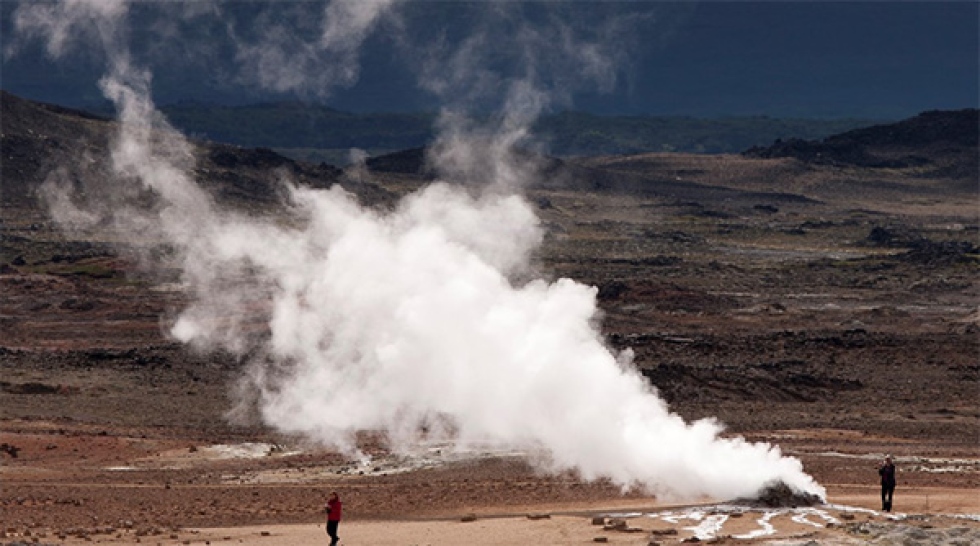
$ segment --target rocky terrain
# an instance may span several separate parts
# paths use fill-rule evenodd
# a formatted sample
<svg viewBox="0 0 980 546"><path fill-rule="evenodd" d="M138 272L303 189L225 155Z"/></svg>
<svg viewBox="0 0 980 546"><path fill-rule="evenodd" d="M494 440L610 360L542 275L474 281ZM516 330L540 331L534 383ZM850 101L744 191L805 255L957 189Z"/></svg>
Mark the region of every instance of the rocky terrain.
<svg viewBox="0 0 980 546"><path fill-rule="evenodd" d="M569 277L598 287L603 332L612 347L633 349L636 365L677 412L689 419L716 415L734 434L777 443L837 497L874 507L875 462L887 452L897 457L901 474L896 508L929 513L944 494L946 512L980 513L980 407L977 180L977 112L929 113L894 127L857 131L816 143L783 143L735 157L659 154L537 161L542 177L525 191L547 229L546 241L535 257L537 273L546 278ZM21 538L45 528L46 540L150 536L163 543L181 527L315 522L328 490L344 489L351 519L453 517L461 513L519 514L535 508L555 511L650 505L649 497L571 476L541 476L519 456L497 453L421 466L388 457L382 440L366 432L361 444L376 460L367 467L249 422L231 422L225 417L242 366L232 355L199 353L168 338L161 324L187 301L174 270L146 259L99 228L70 236L53 223L39 189L46 178L66 164L90 176L104 170L112 122L61 108L33 103L3 93L0 285L0 504L5 534ZM294 162L269 151L196 143L194 174L222 203L257 214L277 214L283 172L299 184L320 187L341 184L370 206L385 207L430 181L421 149L376 159L348 171Z"/></svg>

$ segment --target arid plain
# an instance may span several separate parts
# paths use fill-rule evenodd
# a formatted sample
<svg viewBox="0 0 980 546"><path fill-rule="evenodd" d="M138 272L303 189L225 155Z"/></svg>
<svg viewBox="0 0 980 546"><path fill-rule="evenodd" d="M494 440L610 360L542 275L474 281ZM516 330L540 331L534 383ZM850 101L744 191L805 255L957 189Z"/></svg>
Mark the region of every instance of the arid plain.
<svg viewBox="0 0 980 546"><path fill-rule="evenodd" d="M776 534L750 536L757 517L729 517L711 541L736 543L775 539L831 543L902 540L921 532L926 542L949 543L980 533L980 398L976 136L941 130L928 143L912 137L939 119L920 118L851 143L861 154L758 153L732 157L666 154L537 161L538 176L524 191L546 228L545 244L534 254L536 275L546 279L569 278L597 287L602 333L614 349L633 348L635 365L676 412L688 419L716 416L733 435L777 444L829 490L828 519L781 523ZM105 229L69 234L53 221L37 190L55 166L68 162L97 174L113 130L110 122L4 95L0 355L0 506L5 542L78 543L322 543L322 506L329 490L341 491L346 515L341 534L347 544L444 544L591 543L596 537L623 544L673 543L699 535L691 529L711 514L683 523L645 515L668 509L663 499L566 474L545 475L526 462L529 454L494 451L455 453L449 446L433 445L411 456L392 456L379 435L365 430L358 444L373 460L366 465L261 425L256 418L228 421L242 369L241 358L184 347L168 336L166 325L189 299L164 259L149 263ZM271 152L200 143L194 175L229 207L275 216L280 175L317 188L339 183L369 205L384 208L432 180L416 150L390 156L349 171L292 162ZM878 512L876 464L889 453L900 466L894 518ZM627 529L591 526L591 517L629 513ZM258 336L267 310L259 302L253 310Z"/></svg>

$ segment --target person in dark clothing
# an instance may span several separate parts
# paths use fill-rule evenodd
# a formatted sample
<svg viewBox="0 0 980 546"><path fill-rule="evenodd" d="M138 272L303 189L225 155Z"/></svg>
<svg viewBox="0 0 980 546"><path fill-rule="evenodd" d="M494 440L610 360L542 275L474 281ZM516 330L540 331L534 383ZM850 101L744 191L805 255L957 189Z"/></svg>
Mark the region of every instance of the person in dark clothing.
<svg viewBox="0 0 980 546"><path fill-rule="evenodd" d="M892 508L892 500L894 491L896 484L895 471L895 467L890 456L886 456L884 463L879 468L878 472L881 478L882 511L890 512Z"/></svg>
<svg viewBox="0 0 980 546"><path fill-rule="evenodd" d="M342 504L336 492L331 492L325 509L327 513L327 519L326 532L331 538L330 546L335 546L339 543L338 528L342 513Z"/></svg>

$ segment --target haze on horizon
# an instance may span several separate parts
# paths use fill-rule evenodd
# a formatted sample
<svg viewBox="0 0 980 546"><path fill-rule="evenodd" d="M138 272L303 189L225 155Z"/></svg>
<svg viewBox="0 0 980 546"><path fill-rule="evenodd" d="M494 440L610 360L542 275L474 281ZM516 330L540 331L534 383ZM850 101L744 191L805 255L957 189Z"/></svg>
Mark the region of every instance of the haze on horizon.
<svg viewBox="0 0 980 546"><path fill-rule="evenodd" d="M635 37L629 45L638 54L610 73L609 88L581 90L563 106L598 114L684 115L698 117L761 115L780 117L900 119L926 110L978 107L980 71L980 4L963 1L913 2L611 2L568 2L567 20L588 29L591 12L643 11L644 16L631 19L621 35ZM403 47L389 32L375 32L366 37L358 59L359 73L350 84L324 93L268 90L244 84L234 67L234 45L216 18L177 16L163 26L157 9L167 10L164 3L146 2L135 5L131 18L134 59L154 59L154 99L159 105L187 101L239 104L297 99L361 113L434 110L439 100L416 84ZM27 98L77 107L91 107L103 101L98 85L104 61L94 51L69 51L73 63L52 63L38 43L26 44L13 56L12 15L19 2L10 1L0 5L0 33L4 53L0 87ZM408 1L399 6L399 22L417 36L435 35L447 19L454 33L438 36L450 45L468 36L475 4ZM302 17L302 10L316 7L314 2L200 2L199 16L214 8L237 22L236 31L262 34L274 22ZM522 14L529 19L536 17L535 2L527 2ZM166 40L139 39L162 32Z"/></svg>

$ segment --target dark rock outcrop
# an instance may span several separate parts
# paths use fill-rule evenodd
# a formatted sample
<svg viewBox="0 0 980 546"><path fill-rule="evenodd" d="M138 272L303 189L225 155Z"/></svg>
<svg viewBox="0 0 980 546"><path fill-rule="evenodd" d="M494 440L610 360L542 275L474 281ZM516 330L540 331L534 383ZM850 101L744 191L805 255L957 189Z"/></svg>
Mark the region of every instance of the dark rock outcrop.
<svg viewBox="0 0 980 546"><path fill-rule="evenodd" d="M768 508L783 508L820 505L824 503L824 499L815 494L799 491L780 481L766 484L753 498L737 499L737 503Z"/></svg>

